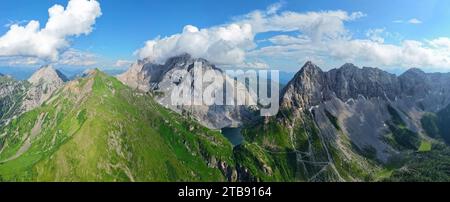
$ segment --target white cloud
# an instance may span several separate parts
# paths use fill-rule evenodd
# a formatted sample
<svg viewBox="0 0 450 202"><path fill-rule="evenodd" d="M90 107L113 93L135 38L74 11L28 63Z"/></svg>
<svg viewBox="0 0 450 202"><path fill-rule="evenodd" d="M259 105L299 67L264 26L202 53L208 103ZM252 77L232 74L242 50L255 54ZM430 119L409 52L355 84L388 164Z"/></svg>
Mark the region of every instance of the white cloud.
<svg viewBox="0 0 450 202"><path fill-rule="evenodd" d="M441 37L436 39L430 40L427 42L435 48L443 49L447 49L447 51L450 51L450 38L445 37Z"/></svg>
<svg viewBox="0 0 450 202"><path fill-rule="evenodd" d="M244 62L240 64L227 66L226 64L224 67L235 68L252 69L268 69L269 67L270 66L266 63L260 60L256 61L254 61Z"/></svg>
<svg viewBox="0 0 450 202"><path fill-rule="evenodd" d="M384 39L383 34L385 33L385 29L370 29L366 32L366 36L371 40L375 42L382 43L384 43Z"/></svg>
<svg viewBox="0 0 450 202"><path fill-rule="evenodd" d="M328 11L301 13L287 11L279 13L283 3L281 2L270 6L264 11L255 11L243 16L236 17L232 23L224 25L201 29L191 25L185 26L182 33L164 37L160 37L147 41L144 47L134 52L140 58L148 58L157 63L164 63L168 58L185 53L188 53L195 57L201 57L220 65L229 65L244 66L247 61L246 52L253 50L256 46L254 39L255 35L266 32L286 32L297 31L303 33L304 35L294 38L287 36L278 36L269 40L276 43L288 43L292 41L300 42L304 40L312 40L319 41L325 38L346 38L348 33L344 26L344 22L355 20L366 15L360 12L349 13L340 10L336 11Z"/></svg>
<svg viewBox="0 0 450 202"><path fill-rule="evenodd" d="M297 31L302 33L315 41L319 41L325 38L335 38L346 37L348 33L344 26L344 22L353 21L365 16L365 14L360 12L349 13L341 10L334 11L330 11L310 12L302 13L287 11L279 13L270 13L266 11L255 11L243 16L236 18L239 23L252 25L254 33L275 32L288 32Z"/></svg>
<svg viewBox="0 0 450 202"><path fill-rule="evenodd" d="M26 57L13 56L9 57L0 57L0 63L1 65L16 66L33 66L42 63L42 60L38 59L40 58L30 57Z"/></svg>
<svg viewBox="0 0 450 202"><path fill-rule="evenodd" d="M420 24L423 22L415 18L413 18L407 21L409 22L407 23L412 24Z"/></svg>
<svg viewBox="0 0 450 202"><path fill-rule="evenodd" d="M388 44L383 42L366 39L361 39L339 40L316 43L277 45L269 46L252 51L249 55L253 57L266 57L296 60L299 58L314 58L314 60L326 60L330 66L330 61L335 61L337 65L349 62L355 63L367 66L372 66L386 68L396 68L401 67L406 68L415 67L419 67L437 70L450 69L450 38L439 38L439 39L427 41L405 40L400 45Z"/></svg>
<svg viewBox="0 0 450 202"><path fill-rule="evenodd" d="M95 21L101 14L100 4L94 0L70 0L66 8L60 5L55 5L48 9L49 18L44 28L40 28L40 23L35 20L30 21L24 26L17 24L11 25L9 30L4 35L0 37L0 56L15 56L36 57L46 59L57 60L59 55L59 51L69 46L68 37L74 36L78 36L83 34L87 35L92 31Z"/></svg>
<svg viewBox="0 0 450 202"><path fill-rule="evenodd" d="M164 63L166 59L178 55L185 53L189 53L194 57L205 58L217 64L238 64L244 62L246 51L254 47L253 39L254 37L251 26L247 24L237 25L239 24L231 24L229 25L220 26L204 29L198 29L197 27L190 25L185 26L182 33L162 38L157 38L146 42L145 47L140 49L135 53L141 58L148 58L157 63Z"/></svg>
<svg viewBox="0 0 450 202"><path fill-rule="evenodd" d="M61 53L58 60L53 62L40 58L36 57L24 56L12 56L0 57L0 65L17 66L40 66L48 64L60 65L75 66L91 66L99 64L99 57L92 53L79 50L71 48Z"/></svg>
<svg viewBox="0 0 450 202"><path fill-rule="evenodd" d="M450 69L450 39L445 37L428 40L406 40L397 33L392 33L383 28L379 29L369 29L363 37L354 38L351 31L346 28L346 24L366 16L363 12L356 12L350 13L342 10L311 12L302 13L289 11L280 11L281 4L275 4L262 11L258 10L242 16L235 17L230 24L210 28L200 29L189 25L185 27L182 33L148 41L145 47L136 52L141 58L149 57L160 64L170 57L183 53L189 53L195 57L202 57L218 64L237 67L248 67L253 66L266 68L275 61L290 61L301 62L307 60L313 60L329 67L338 65L348 62L364 65L385 68L402 68L419 67L431 69ZM271 37L254 42L256 34L271 32ZM414 18L410 20L398 20L394 23L421 23L419 19ZM270 44L257 47L263 42L270 42ZM398 43L389 43L385 41L398 41ZM260 64L256 64L262 59L266 60Z"/></svg>
<svg viewBox="0 0 450 202"><path fill-rule="evenodd" d="M125 60L117 60L114 65L116 67L127 67L131 65L132 63L133 65L133 61Z"/></svg>
<svg viewBox="0 0 450 202"><path fill-rule="evenodd" d="M95 54L78 50L74 49L69 49L61 54L60 58L57 63L57 64L73 66L90 66L97 65L98 63L98 58Z"/></svg>
<svg viewBox="0 0 450 202"><path fill-rule="evenodd" d="M284 1L280 1L280 2L270 5L267 9L267 13L270 14L274 14L278 12L284 5L285 3Z"/></svg>
<svg viewBox="0 0 450 202"><path fill-rule="evenodd" d="M298 44L310 43L310 39L306 36L297 36L281 35L277 35L267 39L272 43L278 45Z"/></svg>
<svg viewBox="0 0 450 202"><path fill-rule="evenodd" d="M4 25L4 27L8 28L15 24L20 25L24 24L28 22L27 20L8 20L8 23Z"/></svg>
<svg viewBox="0 0 450 202"><path fill-rule="evenodd" d="M405 21L406 20L394 20L393 23L397 23L402 24L402 23L413 24L421 24L422 22L422 21L416 18L414 18L410 19Z"/></svg>
<svg viewBox="0 0 450 202"><path fill-rule="evenodd" d="M273 44L251 50L247 55L252 58L270 58L275 61L281 61L285 60L296 61L303 61L306 59L329 65L335 65L350 62L385 68L396 68L401 67L406 68L415 67L419 67L431 69L450 69L450 39L445 37L436 39L419 41L415 40L408 40L400 39L397 34L387 32L384 28L378 29L369 29L366 33L365 37L358 39L353 38L352 33L346 29L345 23L352 21L365 16L365 14L358 12L350 14L344 11L330 11L298 13L288 11L277 14L269 15L260 11L255 11L241 18L242 22L248 23L254 26L254 30L262 32L274 31L282 32L268 39ZM406 21L395 21L398 23L410 23L417 24L422 22L414 17L413 19ZM385 38L398 40L400 44L390 44L385 42ZM284 34L283 32L293 32L299 34L296 36Z"/></svg>

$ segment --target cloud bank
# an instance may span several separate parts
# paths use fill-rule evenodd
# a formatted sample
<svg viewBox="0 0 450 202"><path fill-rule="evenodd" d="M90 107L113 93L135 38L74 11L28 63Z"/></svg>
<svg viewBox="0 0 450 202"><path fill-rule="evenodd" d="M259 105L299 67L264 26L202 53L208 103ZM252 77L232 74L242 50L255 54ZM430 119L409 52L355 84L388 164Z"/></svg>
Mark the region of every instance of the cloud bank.
<svg viewBox="0 0 450 202"><path fill-rule="evenodd" d="M431 39L414 40L401 38L398 33L391 34L384 28L374 28L367 30L365 35L355 38L351 31L347 29L346 24L356 21L363 21L366 15L362 12L349 12L341 10L335 10L311 12L282 11L284 3L278 3L270 6L265 10L257 10L241 16L234 17L231 23L214 27L199 29L191 25L186 26L181 33L170 36L160 37L147 41L144 47L135 52L141 58L149 58L158 63L162 63L168 58L183 53L188 53L196 57L201 57L223 66L248 67L258 61L254 68L259 68L277 65L277 61L293 61L297 64L312 59L330 68L347 62L383 68L403 68L418 67L436 70L450 69L450 39L446 37ZM423 22L413 17L412 19L398 21L398 23L419 24ZM255 40L256 36L266 33L271 33L268 38ZM398 41L396 44L391 41ZM389 38L395 40L385 40Z"/></svg>
<svg viewBox="0 0 450 202"><path fill-rule="evenodd" d="M68 38L74 36L87 35L92 32L96 19L102 15L100 5L96 0L70 0L66 8L60 5L55 5L48 9L49 17L45 27L41 28L39 21L33 20L23 26L16 24L11 25L9 29L4 35L0 37L0 57L22 56L27 57L33 57L55 61L59 58L60 51L68 47L69 43Z"/></svg>
<svg viewBox="0 0 450 202"><path fill-rule="evenodd" d="M157 38L146 42L145 46L137 51L136 54L141 58L148 58L157 63L164 63L168 58L185 53L188 53L195 57L204 58L209 60L217 64L233 64L242 63L245 58L246 51L254 47L255 45L253 41L254 35L252 28L249 24L231 24L224 26L220 26L204 29L200 29L194 26L190 25L185 26L182 33L162 38Z"/></svg>
<svg viewBox="0 0 450 202"><path fill-rule="evenodd" d="M286 11L279 13L283 3L278 3L268 7L267 10L261 11L257 10L243 16L236 17L232 23L208 28L200 29L192 25L186 25L181 33L161 38L161 37L147 41L144 47L134 53L141 59L146 58L158 63L164 63L168 58L185 53L188 53L195 57L201 57L220 65L225 65L248 66L248 64L257 63L246 61L248 52L257 48L256 43L254 39L257 34L269 32L289 32L296 31L304 33L308 38L317 41L327 38L337 38L347 36L348 32L344 26L344 22L355 20L364 16L362 12L349 13L340 10L336 11L330 11L299 13ZM292 40L287 37L279 36L278 41L284 40L285 41ZM261 62L254 68L261 68Z"/></svg>

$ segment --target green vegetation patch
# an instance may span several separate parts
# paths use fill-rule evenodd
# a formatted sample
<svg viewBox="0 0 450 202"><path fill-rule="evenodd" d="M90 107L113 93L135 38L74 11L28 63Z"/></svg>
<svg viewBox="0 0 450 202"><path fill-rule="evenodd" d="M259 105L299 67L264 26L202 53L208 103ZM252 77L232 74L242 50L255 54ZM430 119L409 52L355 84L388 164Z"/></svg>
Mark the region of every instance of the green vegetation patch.
<svg viewBox="0 0 450 202"><path fill-rule="evenodd" d="M420 138L418 134L408 129L406 125L398 112L392 106L388 105L387 107L389 112L391 116L391 120L386 122L392 134L388 134L385 138L385 141L395 148L402 150L412 150L416 151L420 145Z"/></svg>
<svg viewBox="0 0 450 202"><path fill-rule="evenodd" d="M418 150L420 152L427 152L431 151L432 147L432 143L431 142L426 140L422 140L420 146Z"/></svg>

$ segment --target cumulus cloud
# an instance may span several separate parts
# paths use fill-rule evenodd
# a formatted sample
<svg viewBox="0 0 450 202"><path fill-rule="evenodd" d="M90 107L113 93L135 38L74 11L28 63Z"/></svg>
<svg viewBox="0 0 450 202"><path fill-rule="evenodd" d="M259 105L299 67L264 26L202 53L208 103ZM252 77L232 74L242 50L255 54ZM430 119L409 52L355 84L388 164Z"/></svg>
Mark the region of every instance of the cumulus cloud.
<svg viewBox="0 0 450 202"><path fill-rule="evenodd" d="M446 37L427 40L405 40L397 34L389 33L385 28L379 29L370 29L366 31L365 35L355 38L352 32L347 29L346 24L367 16L361 12L349 12L338 10L311 12L304 12L282 11L282 3L277 3L264 10L257 10L244 15L235 17L230 24L208 28L200 29L191 25L186 26L181 33L147 41L145 47L135 52L141 58L149 57L156 62L161 63L170 57L184 53L188 53L196 57L201 57L225 66L244 67L252 66L266 68L274 61L295 61L299 63L307 59L316 61L329 67L338 65L348 62L364 65L386 68L413 67L424 67L430 69L450 69L450 39ZM419 24L423 23L418 19L414 18L409 20L400 20L394 22L401 23ZM254 42L255 36L262 33L271 33L270 37Z"/></svg>
<svg viewBox="0 0 450 202"><path fill-rule="evenodd" d="M307 58L320 63L328 65L337 65L348 62L385 68L396 68L401 67L406 68L415 67L419 67L438 70L446 69L450 69L450 39L446 37L428 40L406 40L396 34L387 32L385 28L367 30L365 37L359 38L354 38L351 32L347 30L345 24L365 16L365 14L360 12L348 13L340 10L336 11L328 11L299 13L287 11L279 13L270 14L262 11L255 11L240 18L241 21L252 25L256 32L280 32L266 40L272 43L252 50L247 55L252 58L269 58L276 61L290 60L293 61L304 61L303 59ZM399 23L420 24L420 20L414 18L406 21L399 21ZM398 44L386 43L386 38L399 42ZM288 34L284 34L284 32L294 32Z"/></svg>
<svg viewBox="0 0 450 202"><path fill-rule="evenodd" d="M30 21L25 25L14 24L10 26L8 31L4 35L0 37L0 56L15 56L34 57L53 60L54 61L58 59L60 50L67 48L69 46L68 37L90 34L97 19L101 14L100 4L94 0L70 0L66 8L60 5L55 5L48 9L49 17L45 27L41 28L39 22L35 20Z"/></svg>
<svg viewBox="0 0 450 202"><path fill-rule="evenodd" d="M405 40L400 45L396 45L379 43L368 40L352 40L350 41L344 41L335 43L326 48L331 56L349 61L362 62L368 64L377 65L388 67L396 66L399 67L443 67L450 68L450 55L448 51L443 51L432 47L431 44L413 40Z"/></svg>
<svg viewBox="0 0 450 202"><path fill-rule="evenodd" d="M274 32L288 32L299 31L315 41L319 41L324 38L334 38L345 37L348 33L344 26L344 22L355 20L365 16L365 14L361 12L348 13L348 12L340 10L330 11L310 12L302 13L287 11L279 13L273 13L266 11L255 11L238 18L238 22L248 24L252 26L255 33Z"/></svg>
<svg viewBox="0 0 450 202"><path fill-rule="evenodd" d="M433 40L426 41L406 40L397 45L393 44L387 44L379 40L367 39L361 39L339 40L316 43L274 45L265 47L252 51L249 55L255 57L262 57L281 58L294 60L298 58L307 58L314 56L316 60L335 61L339 64L350 62L368 66L373 66L387 68L393 67L397 68L423 67L436 70L445 69L450 69L450 38L440 38Z"/></svg>
<svg viewBox="0 0 450 202"><path fill-rule="evenodd" d="M348 33L344 26L344 21L352 21L365 16L362 12L349 13L340 10L336 11L328 11L301 13L287 11L279 13L283 3L281 2L270 6L264 11L255 11L243 16L236 17L232 23L215 27L200 29L192 25L186 25L181 33L170 36L160 37L147 41L144 47L134 53L140 58L148 58L157 63L164 63L168 58L185 53L188 53L195 57L201 57L220 65L235 65L245 66L246 60L246 53L256 48L254 40L255 35L266 32L285 32L298 31L306 35L296 38L290 38L287 36L281 36L270 39L279 43L287 43L291 41L314 40L318 41L324 38L340 38L345 37Z"/></svg>
<svg viewBox="0 0 450 202"><path fill-rule="evenodd" d="M382 43L384 43L384 39L383 34L385 33L385 29L370 29L366 32L366 36L371 40L375 42Z"/></svg>
<svg viewBox="0 0 450 202"><path fill-rule="evenodd" d="M200 29L194 26L190 25L185 26L182 33L162 38L157 38L146 42L145 47L140 49L135 53L141 58L148 58L157 63L163 63L167 59L171 57L185 53L189 53L194 57L204 58L218 64L236 64L244 62L246 51L254 47L253 39L254 35L252 31L252 27L248 24L244 24L240 25L236 24L229 24L231 25L220 26L204 29Z"/></svg>
<svg viewBox="0 0 450 202"><path fill-rule="evenodd" d="M444 49L448 49L446 50L450 51L450 38L445 37L441 37L436 39L426 41L432 46L435 48Z"/></svg>

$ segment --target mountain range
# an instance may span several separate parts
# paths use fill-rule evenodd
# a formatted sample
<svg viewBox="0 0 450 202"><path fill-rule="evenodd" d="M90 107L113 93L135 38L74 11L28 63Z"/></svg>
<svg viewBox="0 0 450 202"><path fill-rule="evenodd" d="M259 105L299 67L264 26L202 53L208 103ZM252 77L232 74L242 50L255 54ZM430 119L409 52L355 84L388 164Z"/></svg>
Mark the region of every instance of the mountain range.
<svg viewBox="0 0 450 202"><path fill-rule="evenodd" d="M183 85L194 92L192 85L196 80L189 76L177 76L176 72L184 72L188 75L194 74L194 66L198 65L204 71L210 70L219 74L224 72L207 60L184 54L167 60L164 64L156 64L147 59L138 61L124 73L114 77L96 69L87 71L70 80L59 71L50 66L41 67L25 82L2 75L0 79L0 181L450 181L450 151L447 145L450 139L450 73L426 73L418 69L410 69L399 76L374 68L366 67L360 68L350 64L325 72L312 62L307 62L280 92L280 112L274 117L259 117L259 106L241 106L203 105L197 106L173 105L170 96L173 90ZM221 132L221 128L239 128L243 141L234 145ZM247 92L224 97L252 97ZM234 83L234 79L225 75L225 82ZM247 88L246 84L236 83L241 88Z"/></svg>

